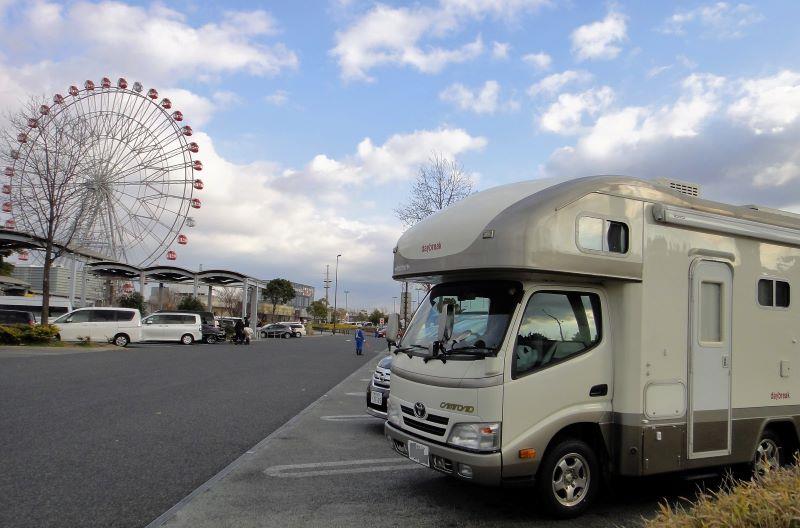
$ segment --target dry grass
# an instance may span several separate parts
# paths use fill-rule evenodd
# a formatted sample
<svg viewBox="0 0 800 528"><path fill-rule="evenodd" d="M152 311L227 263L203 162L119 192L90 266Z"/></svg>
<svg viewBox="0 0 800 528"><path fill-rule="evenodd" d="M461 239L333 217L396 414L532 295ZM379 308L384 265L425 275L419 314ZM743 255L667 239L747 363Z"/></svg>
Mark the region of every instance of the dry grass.
<svg viewBox="0 0 800 528"><path fill-rule="evenodd" d="M772 471L762 479L755 481L732 481L717 492L701 494L694 503L687 507L680 505L672 506L662 503L658 516L645 522L645 528L727 528L731 527L786 528L800 528L800 466L794 465L789 468Z"/></svg>

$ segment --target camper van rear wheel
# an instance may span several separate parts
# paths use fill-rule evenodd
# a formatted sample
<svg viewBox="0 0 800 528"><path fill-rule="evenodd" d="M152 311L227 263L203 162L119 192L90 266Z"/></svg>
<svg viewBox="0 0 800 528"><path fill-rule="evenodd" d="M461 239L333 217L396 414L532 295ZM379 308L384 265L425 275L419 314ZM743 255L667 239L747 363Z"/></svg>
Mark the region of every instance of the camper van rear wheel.
<svg viewBox="0 0 800 528"><path fill-rule="evenodd" d="M129 339L127 335L123 334L118 334L114 337L113 342L116 346L125 347L129 344Z"/></svg>
<svg viewBox="0 0 800 528"><path fill-rule="evenodd" d="M781 446L780 437L769 429L762 433L754 455L753 468L753 474L755 478L760 478L777 469L781 466Z"/></svg>
<svg viewBox="0 0 800 528"><path fill-rule="evenodd" d="M563 440L550 450L543 460L537 478L538 493L544 507L554 516L560 518L569 518L579 516L589 507L597 492L600 479L598 459L592 448L585 442L575 439Z"/></svg>

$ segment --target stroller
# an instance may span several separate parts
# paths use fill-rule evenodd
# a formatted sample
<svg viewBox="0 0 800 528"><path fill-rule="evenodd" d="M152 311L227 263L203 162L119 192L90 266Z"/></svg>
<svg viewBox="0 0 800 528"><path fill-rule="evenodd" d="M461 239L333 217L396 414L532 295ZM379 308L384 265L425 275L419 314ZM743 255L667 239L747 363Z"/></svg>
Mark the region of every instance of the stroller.
<svg viewBox="0 0 800 528"><path fill-rule="evenodd" d="M232 343L237 345L242 344L249 345L253 334L253 330L248 326L243 325L239 328L238 324L234 331L232 338Z"/></svg>

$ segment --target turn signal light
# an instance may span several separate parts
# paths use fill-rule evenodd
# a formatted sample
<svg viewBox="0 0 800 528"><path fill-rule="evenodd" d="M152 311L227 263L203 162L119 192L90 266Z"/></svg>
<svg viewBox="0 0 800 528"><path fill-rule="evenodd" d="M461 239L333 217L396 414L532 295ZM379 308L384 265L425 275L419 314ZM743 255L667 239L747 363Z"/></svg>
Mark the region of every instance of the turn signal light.
<svg viewBox="0 0 800 528"><path fill-rule="evenodd" d="M535 449L531 448L527 448L529 449L523 449L519 450L519 458L524 459L535 459L537 454Z"/></svg>

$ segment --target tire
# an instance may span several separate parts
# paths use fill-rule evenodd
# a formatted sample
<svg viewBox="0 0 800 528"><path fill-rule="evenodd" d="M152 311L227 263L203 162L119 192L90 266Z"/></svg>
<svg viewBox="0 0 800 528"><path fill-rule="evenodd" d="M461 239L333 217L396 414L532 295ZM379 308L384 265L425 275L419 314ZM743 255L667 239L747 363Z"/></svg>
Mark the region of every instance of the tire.
<svg viewBox="0 0 800 528"><path fill-rule="evenodd" d="M190 334L184 334L181 338L181 343L185 345L190 345L194 343L194 339L192 335Z"/></svg>
<svg viewBox="0 0 800 528"><path fill-rule="evenodd" d="M285 339L291 338L291 334L287 332L285 333L281 336Z"/></svg>
<svg viewBox="0 0 800 528"><path fill-rule="evenodd" d="M206 337L206 343L211 344L215 344L217 341L217 337L213 335L210 335Z"/></svg>
<svg viewBox="0 0 800 528"><path fill-rule="evenodd" d="M574 439L565 439L548 451L538 471L536 482L537 494L542 506L552 516L561 519L573 518L582 514L588 509L598 493L601 478L598 457L592 448L585 441Z"/></svg>
<svg viewBox="0 0 800 528"><path fill-rule="evenodd" d="M784 463L783 456L783 448L782 441L779 435L772 431L767 429L762 434L759 440L753 457L752 470L753 477L757 479L762 478L770 472L781 467Z"/></svg>
<svg viewBox="0 0 800 528"><path fill-rule="evenodd" d="M119 334L118 334L114 337L112 342L117 346L121 347L125 347L129 344L130 340L128 336L125 334L121 333Z"/></svg>

